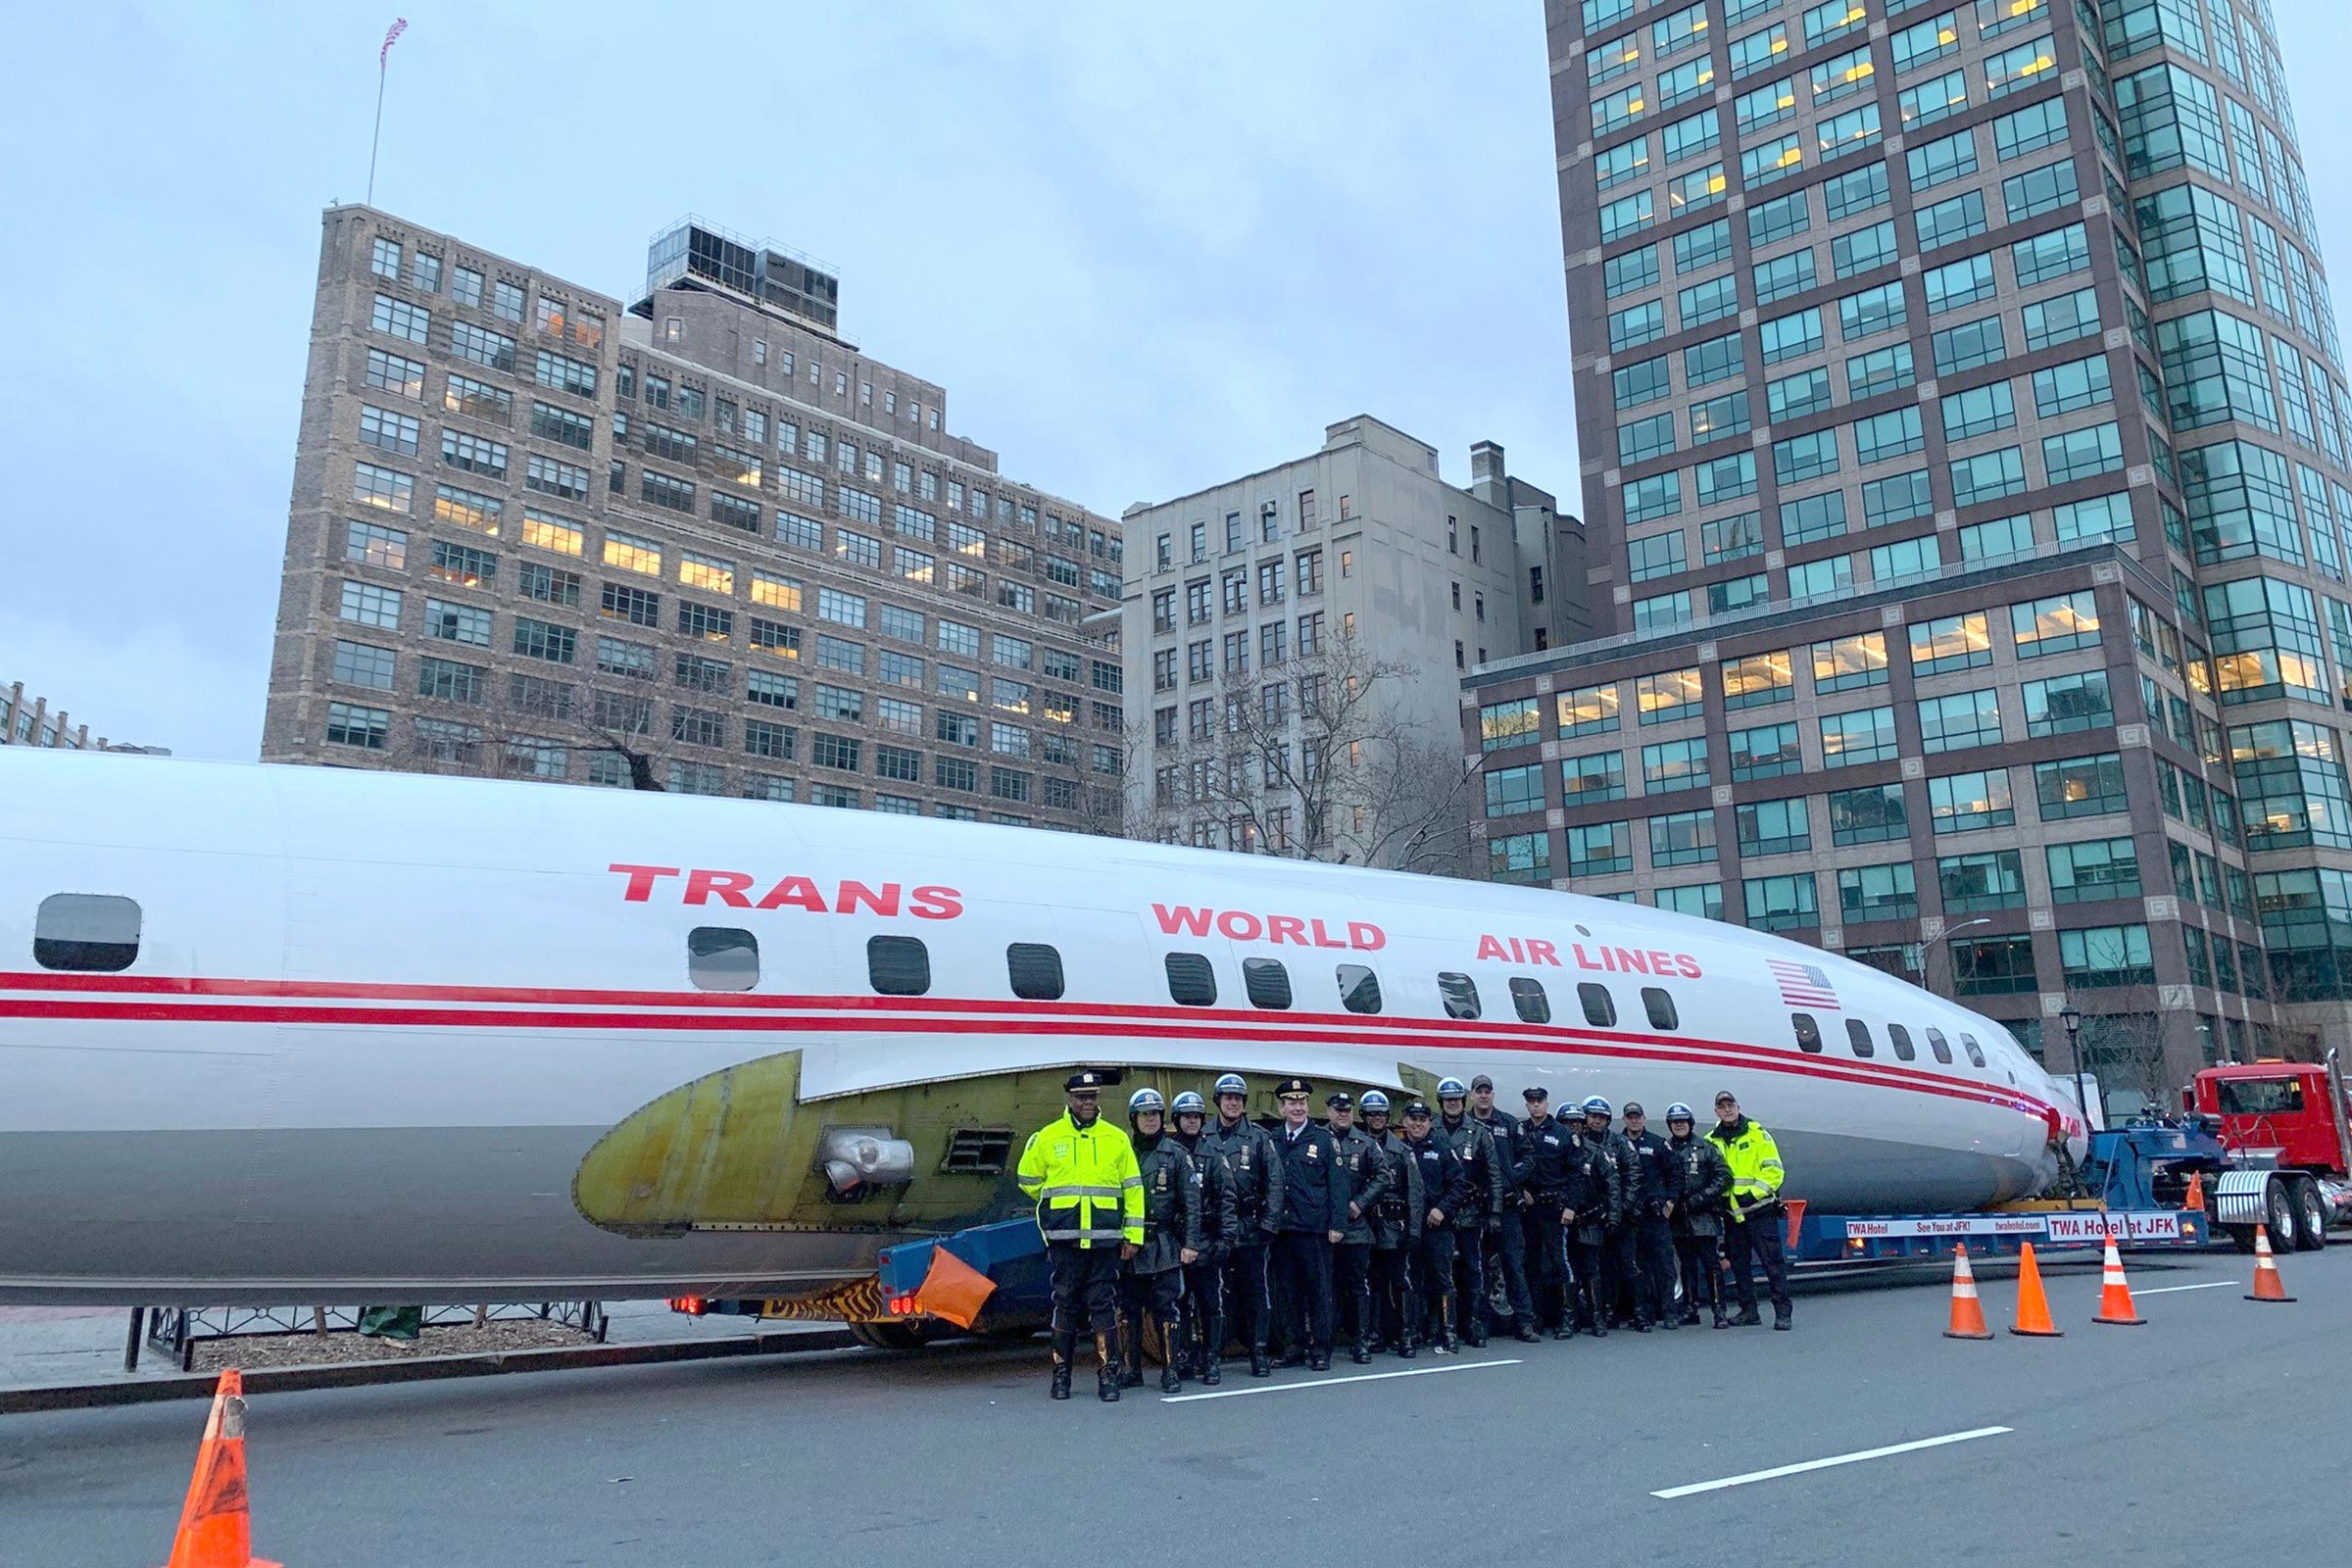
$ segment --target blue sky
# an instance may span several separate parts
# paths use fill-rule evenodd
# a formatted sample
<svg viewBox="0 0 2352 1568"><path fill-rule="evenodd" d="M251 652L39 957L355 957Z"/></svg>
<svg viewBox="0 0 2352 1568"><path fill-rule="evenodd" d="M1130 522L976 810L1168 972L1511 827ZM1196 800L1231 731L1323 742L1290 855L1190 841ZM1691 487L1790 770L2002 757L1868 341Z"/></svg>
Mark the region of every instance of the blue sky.
<svg viewBox="0 0 2352 1568"><path fill-rule="evenodd" d="M1544 29L1536 0L1285 0L1156 7L1010 0L709 9L395 0L380 6L48 7L8 26L18 74L0 107L0 140L14 200L0 238L0 282L18 315L0 405L11 480L0 515L10 578L0 622L0 680L21 678L104 733L212 758L256 755L267 681L321 207L363 195L378 42L396 8L413 24L393 54L378 205L614 295L640 283L647 237L685 212L822 256L843 274L843 328L871 354L946 385L951 426L1000 452L1006 472L1109 514L1311 451L1328 421L1367 411L1435 443L1458 483L1473 440L1502 441L1514 470L1572 499L1578 492ZM2276 0L2316 199L2334 259L2352 255L2352 123L2336 99L2352 60L2336 0Z"/></svg>

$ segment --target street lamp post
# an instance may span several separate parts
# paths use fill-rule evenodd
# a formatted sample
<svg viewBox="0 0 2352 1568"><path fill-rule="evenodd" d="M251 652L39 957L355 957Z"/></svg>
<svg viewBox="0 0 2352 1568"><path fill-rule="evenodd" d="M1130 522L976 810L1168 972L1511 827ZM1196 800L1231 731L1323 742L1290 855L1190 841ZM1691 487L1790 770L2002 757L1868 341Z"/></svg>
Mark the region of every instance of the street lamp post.
<svg viewBox="0 0 2352 1568"><path fill-rule="evenodd" d="M2084 1065L2079 1043L2079 1037L2082 1016L2079 1009L2070 1004L2061 1009L2059 1016L2067 1035L2070 1054L2077 1080L2078 1097L2083 1116L2086 1134L2091 1125Z"/></svg>
<svg viewBox="0 0 2352 1568"><path fill-rule="evenodd" d="M1932 981L1933 956L1936 949L1941 948L1946 956L1947 977L1947 991L1956 991L1956 976L1952 967L1953 962L1948 945L1951 938L1965 930L1993 923L1991 916L1978 916L1946 928L1928 945L1928 953L1923 958L1923 969ZM1934 995L1932 983L1928 988Z"/></svg>

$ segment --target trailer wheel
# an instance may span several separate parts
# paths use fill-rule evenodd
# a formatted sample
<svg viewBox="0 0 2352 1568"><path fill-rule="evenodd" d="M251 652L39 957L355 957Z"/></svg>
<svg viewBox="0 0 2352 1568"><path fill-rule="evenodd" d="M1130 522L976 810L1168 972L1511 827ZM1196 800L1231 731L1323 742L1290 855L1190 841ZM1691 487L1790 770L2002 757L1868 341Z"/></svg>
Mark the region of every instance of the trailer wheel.
<svg viewBox="0 0 2352 1568"><path fill-rule="evenodd" d="M2294 1206L2285 1181L2275 1179L2267 1184L2265 1191L2265 1205L2268 1229L2275 1250L2293 1250L2298 1246Z"/></svg>
<svg viewBox="0 0 2352 1568"><path fill-rule="evenodd" d="M2236 1251L2243 1254L2252 1254L2256 1249L2253 1227L2243 1225L2233 1225L2225 1228Z"/></svg>
<svg viewBox="0 0 2352 1568"><path fill-rule="evenodd" d="M876 1322L850 1321L845 1326L858 1343L868 1348L884 1350L906 1351L922 1348L928 1337L925 1329L921 1324L884 1321Z"/></svg>
<svg viewBox="0 0 2352 1568"><path fill-rule="evenodd" d="M2301 1250L2319 1250L2327 1245L2326 1231L2328 1216L2323 1196L2317 1182L2307 1179L2294 1182L2294 1202L2297 1224L2297 1245Z"/></svg>

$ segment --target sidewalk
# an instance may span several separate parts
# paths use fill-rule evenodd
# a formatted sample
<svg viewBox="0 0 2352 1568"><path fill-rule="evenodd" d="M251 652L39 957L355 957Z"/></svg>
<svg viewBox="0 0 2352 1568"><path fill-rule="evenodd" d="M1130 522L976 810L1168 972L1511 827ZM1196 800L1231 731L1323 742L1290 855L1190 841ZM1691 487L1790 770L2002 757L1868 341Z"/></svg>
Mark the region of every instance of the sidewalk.
<svg viewBox="0 0 2352 1568"><path fill-rule="evenodd" d="M0 1391L171 1384L186 1380L170 1352L141 1342L138 1370L125 1373L122 1360L131 1312L123 1307L40 1307L0 1305ZM813 1336L809 1348L829 1347L845 1338L839 1324L762 1321L744 1317L693 1317L671 1311L663 1300L611 1302L605 1349L666 1347L718 1348L756 1339L759 1348L779 1349L783 1340ZM532 1352L561 1357L567 1347L596 1349L573 1332L533 1320L493 1322L479 1339L472 1330L431 1330L416 1348L382 1347L344 1332L330 1337L331 1344L353 1348L352 1356L309 1365L434 1359L439 1355ZM285 1346L286 1340L257 1339L199 1348L199 1369L213 1359L205 1350L226 1351L240 1344L256 1348ZM450 1333L465 1338L444 1349L432 1341ZM280 1358L257 1354L255 1364Z"/></svg>

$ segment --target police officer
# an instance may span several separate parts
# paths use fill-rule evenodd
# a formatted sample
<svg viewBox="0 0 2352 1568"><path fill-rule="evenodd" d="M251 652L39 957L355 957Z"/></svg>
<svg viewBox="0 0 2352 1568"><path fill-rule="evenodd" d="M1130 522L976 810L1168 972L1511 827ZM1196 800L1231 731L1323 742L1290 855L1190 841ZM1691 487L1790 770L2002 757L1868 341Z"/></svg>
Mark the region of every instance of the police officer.
<svg viewBox="0 0 2352 1568"><path fill-rule="evenodd" d="M1566 1340L1573 1336L1568 1290L1570 1271L1562 1217L1577 1143L1571 1131L1550 1113L1548 1089L1535 1085L1522 1092L1527 1114L1518 1127L1526 1190L1531 1200L1524 1217L1526 1266L1535 1317L1530 1327L1550 1323L1555 1339Z"/></svg>
<svg viewBox="0 0 2352 1568"><path fill-rule="evenodd" d="M1471 1193L1454 1230L1453 1289L1454 1302L1452 1320L1462 1342L1475 1348L1486 1346L1488 1312L1484 1235L1504 1209L1504 1191L1500 1164L1488 1128L1467 1116L1468 1088L1459 1078L1447 1077L1439 1084L1440 1131L1464 1166Z"/></svg>
<svg viewBox="0 0 2352 1568"><path fill-rule="evenodd" d="M1524 1217L1532 1201L1525 1183L1524 1154L1520 1145L1520 1122L1494 1105L1494 1082L1482 1073L1471 1080L1471 1118L1489 1131L1503 1191L1502 1206L1490 1220L1485 1249L1489 1305L1498 1293L1508 1305L1515 1338L1526 1343L1537 1343L1526 1257L1526 1231Z"/></svg>
<svg viewBox="0 0 2352 1568"><path fill-rule="evenodd" d="M1199 1217L1202 1239L1197 1259L1183 1265L1182 1322L1180 1375L1189 1368L1208 1387L1220 1383L1225 1328L1222 1301L1222 1264L1234 1246L1238 1231L1232 1178L1223 1161L1200 1151L1206 1104L1198 1093L1186 1090L1169 1102L1175 1140L1194 1159L1200 1186Z"/></svg>
<svg viewBox="0 0 2352 1568"><path fill-rule="evenodd" d="M1352 1363L1369 1363L1376 1323L1370 1287L1370 1260L1373 1238L1373 1217L1393 1178L1389 1157L1365 1132L1354 1125L1355 1101L1343 1090L1327 1097L1328 1129L1333 1139L1346 1200L1344 1233L1333 1250L1333 1287L1335 1330L1348 1335Z"/></svg>
<svg viewBox="0 0 2352 1568"><path fill-rule="evenodd" d="M1635 1267L1632 1224L1640 1177L1630 1146L1612 1127L1613 1107L1604 1096L1589 1096L1583 1102L1586 1141L1597 1143L1617 1167L1619 1193L1614 1216L1605 1229L1594 1286L1597 1305L1612 1327L1631 1319Z"/></svg>
<svg viewBox="0 0 2352 1568"><path fill-rule="evenodd" d="M1636 1265L1636 1329L1642 1333L1648 1322L1667 1330L1679 1329L1682 1315L1676 1303L1677 1264L1671 1222L1682 1194L1681 1164L1672 1154L1665 1140L1647 1129L1643 1106L1629 1100L1622 1111L1623 1136L1633 1152L1641 1180L1639 1196L1629 1202Z"/></svg>
<svg viewBox="0 0 2352 1568"><path fill-rule="evenodd" d="M1741 1311L1737 1326L1759 1326L1752 1274L1755 1263L1762 1263L1775 1309L1774 1329L1786 1331L1792 1327L1792 1303L1788 1295L1780 1194L1785 1171L1774 1140L1766 1128L1744 1117L1735 1094L1725 1089L1714 1099L1718 1122L1708 1135L1722 1152L1730 1175L1728 1221L1724 1237Z"/></svg>
<svg viewBox="0 0 2352 1568"><path fill-rule="evenodd" d="M1468 1169L1443 1132L1432 1125L1429 1105L1415 1099L1404 1108L1404 1149L1419 1170L1424 1207L1422 1228L1413 1267L1420 1288L1417 1299L1408 1298L1404 1334L1408 1345L1425 1332L1435 1354L1456 1354L1460 1348L1452 1324L1453 1263L1456 1225L1463 1221L1472 1203Z"/></svg>
<svg viewBox="0 0 2352 1568"><path fill-rule="evenodd" d="M1405 1329L1416 1293L1413 1264L1427 1206L1423 1200L1421 1171L1398 1134L1390 1129L1390 1097L1374 1089L1362 1097L1363 1130L1385 1158L1389 1178L1369 1215L1371 1222L1370 1283L1375 1329L1372 1346L1393 1346L1400 1358L1414 1358L1417 1349Z"/></svg>
<svg viewBox="0 0 2352 1568"><path fill-rule="evenodd" d="M1160 1378L1161 1392L1174 1393L1181 1389L1182 1334L1181 1297L1184 1268L1197 1261L1202 1249L1200 1172L1187 1152L1166 1130L1163 1099L1154 1089L1142 1088L1130 1097L1127 1113L1144 1193L1145 1238L1141 1250L1124 1262L1121 1289L1122 1389L1142 1386L1143 1321L1147 1309L1159 1327L1166 1354Z"/></svg>
<svg viewBox="0 0 2352 1568"><path fill-rule="evenodd" d="M1269 1377L1272 1369L1267 1350L1271 1312L1266 1250L1284 1206L1284 1173L1269 1134L1247 1117L1247 1083L1238 1073L1220 1075L1212 1088L1218 1120L1203 1135L1202 1146L1225 1163L1235 1194L1237 1236L1224 1263L1220 1298L1235 1334L1249 1346L1252 1376ZM1209 1355L1221 1357L1224 1340L1221 1335L1209 1341Z"/></svg>
<svg viewBox="0 0 2352 1568"><path fill-rule="evenodd" d="M1098 1352L1100 1398L1110 1403L1120 1398L1116 1352L1119 1265L1139 1252L1146 1234L1142 1178L1127 1134L1101 1119L1099 1099L1107 1075L1084 1069L1065 1080L1066 1113L1031 1136L1017 1168L1017 1183L1034 1204L1050 1257L1053 1308L1051 1395L1055 1399L1069 1398L1080 1311L1088 1316Z"/></svg>
<svg viewBox="0 0 2352 1568"><path fill-rule="evenodd" d="M1567 1236L1571 1274L1570 1285L1574 1326L1597 1338L1606 1335L1609 1302L1604 1288L1607 1276L1603 1261L1608 1232L1618 1224L1622 1205L1621 1173L1608 1146L1606 1102L1593 1113L1590 1100L1578 1108L1587 1111L1583 1124L1574 1130L1565 1198L1559 1217ZM1597 1116L1600 1132L1592 1131Z"/></svg>
<svg viewBox="0 0 2352 1568"><path fill-rule="evenodd" d="M1293 1077L1277 1087L1283 1120L1272 1137L1284 1177L1284 1200L1273 1243L1273 1264L1285 1309L1286 1365L1303 1360L1311 1371L1329 1371L1333 1335L1332 1262L1334 1246L1344 1240L1348 1219L1348 1179L1339 1168L1337 1145L1330 1131L1310 1120L1311 1082Z"/></svg>
<svg viewBox="0 0 2352 1568"><path fill-rule="evenodd" d="M1714 1329L1731 1326L1724 1310L1720 1238L1724 1222L1722 1205L1731 1179L1718 1147L1709 1139L1694 1136L1694 1117L1690 1105L1678 1102L1668 1107L1669 1151L1681 1165L1681 1193L1672 1216L1675 1246L1680 1262L1683 1293L1682 1323L1697 1325L1699 1302L1703 1299L1711 1309Z"/></svg>

